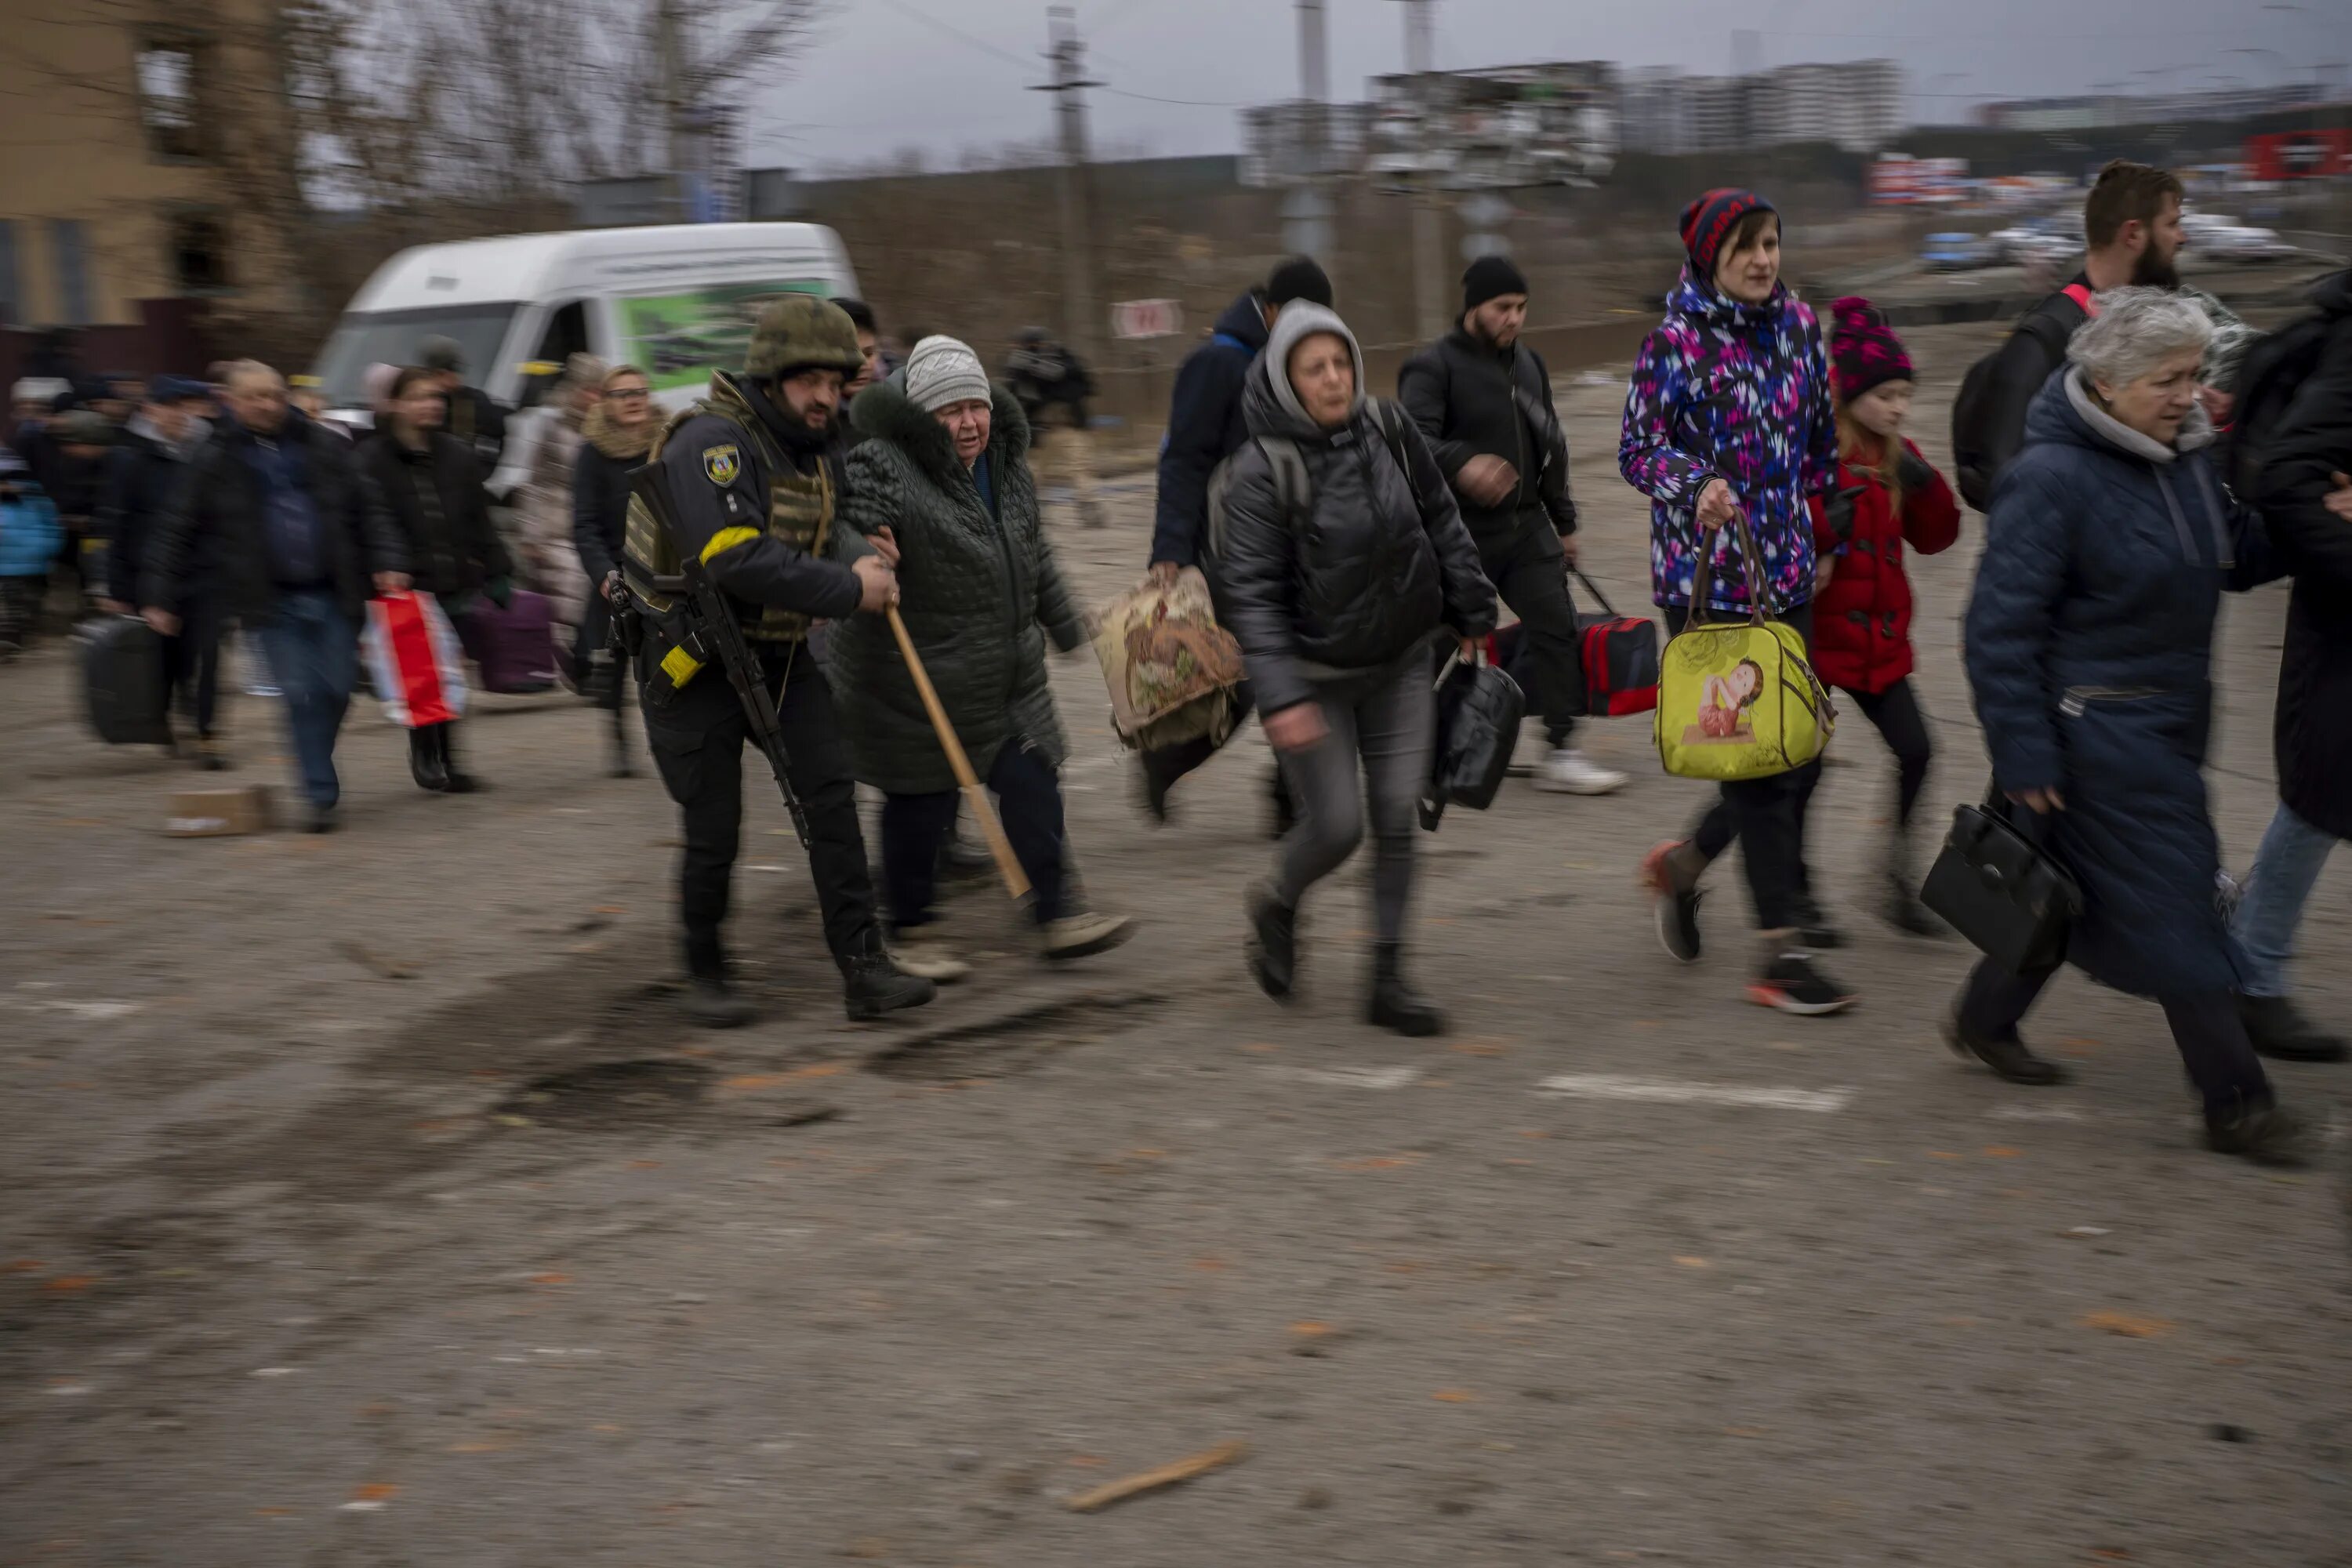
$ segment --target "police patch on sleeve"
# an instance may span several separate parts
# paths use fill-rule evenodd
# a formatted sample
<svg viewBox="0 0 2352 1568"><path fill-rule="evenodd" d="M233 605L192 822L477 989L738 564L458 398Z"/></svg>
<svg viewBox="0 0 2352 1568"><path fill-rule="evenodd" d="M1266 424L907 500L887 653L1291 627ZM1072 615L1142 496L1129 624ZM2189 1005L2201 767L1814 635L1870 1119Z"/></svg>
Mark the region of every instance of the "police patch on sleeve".
<svg viewBox="0 0 2352 1568"><path fill-rule="evenodd" d="M702 463L707 476L715 486L727 487L738 477L740 468L740 458L738 446L730 443L707 447L702 454Z"/></svg>

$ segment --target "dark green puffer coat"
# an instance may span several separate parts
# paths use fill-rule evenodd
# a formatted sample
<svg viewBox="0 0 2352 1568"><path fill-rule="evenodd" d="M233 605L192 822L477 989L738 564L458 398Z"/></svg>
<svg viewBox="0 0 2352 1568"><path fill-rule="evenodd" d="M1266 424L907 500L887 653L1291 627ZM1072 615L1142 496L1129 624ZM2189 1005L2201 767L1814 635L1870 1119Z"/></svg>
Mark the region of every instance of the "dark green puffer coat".
<svg viewBox="0 0 2352 1568"><path fill-rule="evenodd" d="M1045 637L1066 652L1084 645L1087 635L1043 534L1034 477L1026 461L1030 429L1017 402L1003 387L995 388L988 458L998 506L992 517L943 426L908 397L895 378L862 391L852 405L852 423L867 437L849 453L838 551L845 556L862 552L862 539L887 526L899 547L900 614L977 775L985 779L1001 745L1022 737L1058 768L1068 750L1048 689ZM834 626L829 667L844 736L857 779L890 794L933 793L955 789L956 781L884 616L861 613Z"/></svg>

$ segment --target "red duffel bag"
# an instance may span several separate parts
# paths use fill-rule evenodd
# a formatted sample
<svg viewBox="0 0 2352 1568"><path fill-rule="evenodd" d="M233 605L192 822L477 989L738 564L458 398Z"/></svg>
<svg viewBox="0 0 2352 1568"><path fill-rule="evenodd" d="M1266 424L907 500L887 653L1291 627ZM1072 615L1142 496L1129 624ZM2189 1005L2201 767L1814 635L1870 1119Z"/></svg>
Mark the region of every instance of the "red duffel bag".
<svg viewBox="0 0 2352 1568"><path fill-rule="evenodd" d="M1656 624L1646 617L1619 616L1591 580L1577 570L1576 578L1601 606L1601 613L1580 613L1578 647L1586 713L1596 716L1622 716L1653 710L1656 707L1661 668ZM1522 625L1516 623L1499 629L1489 640L1490 662L1507 670L1516 670L1522 640Z"/></svg>

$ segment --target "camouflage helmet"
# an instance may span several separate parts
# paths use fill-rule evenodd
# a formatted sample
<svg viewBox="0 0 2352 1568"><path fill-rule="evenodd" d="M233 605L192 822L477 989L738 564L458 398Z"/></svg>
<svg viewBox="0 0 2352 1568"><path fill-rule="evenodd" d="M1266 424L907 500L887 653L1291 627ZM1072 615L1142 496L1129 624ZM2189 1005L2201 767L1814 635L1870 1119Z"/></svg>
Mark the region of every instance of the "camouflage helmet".
<svg viewBox="0 0 2352 1568"><path fill-rule="evenodd" d="M813 295L793 294L771 301L760 311L747 350L743 374L751 380L763 380L807 368L836 370L853 376L863 367L864 359L851 318L835 303Z"/></svg>

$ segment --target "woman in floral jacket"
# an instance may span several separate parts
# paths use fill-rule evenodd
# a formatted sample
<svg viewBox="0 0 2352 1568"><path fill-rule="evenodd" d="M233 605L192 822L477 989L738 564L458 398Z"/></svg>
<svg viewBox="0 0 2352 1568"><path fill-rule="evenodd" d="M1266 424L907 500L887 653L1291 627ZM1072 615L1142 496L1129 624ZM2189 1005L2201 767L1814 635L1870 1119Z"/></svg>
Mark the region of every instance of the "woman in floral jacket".
<svg viewBox="0 0 2352 1568"><path fill-rule="evenodd" d="M1670 634L1687 623L1700 551L1712 552L1710 608L1726 617L1748 614L1748 567L1739 532L1725 526L1742 516L1755 542L1766 613L1811 639L1816 552L1806 498L1832 485L1839 461L1830 374L1815 315L1780 282L1780 219L1769 203L1749 190L1711 190L1685 207L1680 226L1688 261L1661 324L1645 341L1630 384L1621 436L1620 469L1628 482L1652 498L1654 600L1666 609ZM1699 956L1698 882L1706 865L1739 838L1762 939L1748 994L1758 1003L1803 1016L1838 1012L1854 998L1820 970L1813 950L1839 944L1811 898L1802 840L1805 808L1820 774L1818 762L1777 776L1729 784L1687 840L1657 846L1643 863L1664 946L1684 963Z"/></svg>

